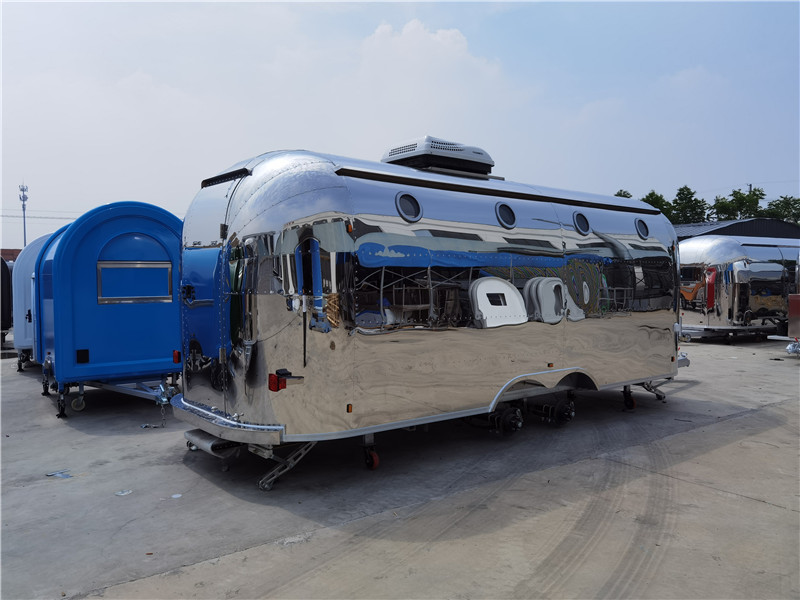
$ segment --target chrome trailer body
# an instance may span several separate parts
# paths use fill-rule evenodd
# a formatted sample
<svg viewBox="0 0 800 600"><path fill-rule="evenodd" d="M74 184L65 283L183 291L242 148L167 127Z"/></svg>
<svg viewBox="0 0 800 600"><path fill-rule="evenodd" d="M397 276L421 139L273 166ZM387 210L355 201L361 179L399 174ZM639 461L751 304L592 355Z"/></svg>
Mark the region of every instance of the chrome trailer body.
<svg viewBox="0 0 800 600"><path fill-rule="evenodd" d="M675 377L677 370L677 240L670 222L651 206L633 200L569 192L503 181L496 178L452 174L301 151L278 151L247 160L204 182L184 219L182 267L183 392L172 399L174 415L199 429L186 435L191 445L224 457L237 442L266 457L281 444L301 441L303 453L315 442L364 435L367 445L376 432L477 415L499 415L498 428L520 425L517 406L529 398L562 390L624 388Z"/></svg>
<svg viewBox="0 0 800 600"><path fill-rule="evenodd" d="M710 337L741 334L766 334L776 332L784 336L788 321L789 295L795 293L797 286L798 254L800 250L800 240L794 239L735 236L701 236L680 241L681 291L685 308L697 309L702 315L702 324L683 327L684 335L696 337Z"/></svg>

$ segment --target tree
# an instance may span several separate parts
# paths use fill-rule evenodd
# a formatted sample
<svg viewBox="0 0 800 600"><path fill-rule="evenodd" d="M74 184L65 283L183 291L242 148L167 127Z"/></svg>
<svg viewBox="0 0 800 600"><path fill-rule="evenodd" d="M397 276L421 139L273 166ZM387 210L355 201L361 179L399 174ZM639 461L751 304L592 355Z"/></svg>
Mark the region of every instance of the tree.
<svg viewBox="0 0 800 600"><path fill-rule="evenodd" d="M800 225L800 198L786 195L776 200L770 201L765 209L758 215L763 217L780 219Z"/></svg>
<svg viewBox="0 0 800 600"><path fill-rule="evenodd" d="M733 220L751 218L760 216L764 216L759 202L764 199L766 195L762 188L755 187L745 193L740 189L736 189L732 191L729 198L725 197L717 196L711 211L716 220Z"/></svg>
<svg viewBox="0 0 800 600"><path fill-rule="evenodd" d="M613 196L627 198L632 198L632 194L626 190L622 189L619 189Z"/></svg>
<svg viewBox="0 0 800 600"><path fill-rule="evenodd" d="M652 190L640 200L658 209L672 222L672 216L673 208L671 203L665 199L662 195L657 193L653 190Z"/></svg>
<svg viewBox="0 0 800 600"><path fill-rule="evenodd" d="M732 202L725 196L716 196L712 207L710 213L714 220L721 221L736 219L738 214Z"/></svg>
<svg viewBox="0 0 800 600"><path fill-rule="evenodd" d="M761 211L760 205L760 201L764 199L766 195L763 189L757 187L751 189L746 193L739 189L733 190L731 194L732 201L738 210L740 219L757 217Z"/></svg>
<svg viewBox="0 0 800 600"><path fill-rule="evenodd" d="M697 223L706 221L708 212L710 208L704 199L699 199L695 197L695 192L686 185L678 189L676 196L672 203L672 216L671 220L673 224Z"/></svg>

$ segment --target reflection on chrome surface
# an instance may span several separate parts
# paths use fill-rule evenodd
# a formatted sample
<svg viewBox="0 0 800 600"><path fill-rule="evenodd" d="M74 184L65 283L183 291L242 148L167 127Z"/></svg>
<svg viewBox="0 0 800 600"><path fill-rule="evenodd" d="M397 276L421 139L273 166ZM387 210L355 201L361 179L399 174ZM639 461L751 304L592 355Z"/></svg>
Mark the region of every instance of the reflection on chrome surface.
<svg viewBox="0 0 800 600"><path fill-rule="evenodd" d="M770 323L776 324L784 336L788 327L789 296L797 291L800 240L792 239L709 235L683 240L680 244L681 267L680 272L680 290L682 304L687 308L701 311L706 326L740 327Z"/></svg>
<svg viewBox="0 0 800 600"><path fill-rule="evenodd" d="M576 388L599 389L672 377L676 372L678 287L675 233L665 218L651 207L633 200L568 193L495 180L479 180L303 152L269 153L235 166L247 173L202 189L185 218L183 259L184 393L175 405L175 415L221 438L263 444L344 437L460 416L490 413L503 403L555 389Z"/></svg>

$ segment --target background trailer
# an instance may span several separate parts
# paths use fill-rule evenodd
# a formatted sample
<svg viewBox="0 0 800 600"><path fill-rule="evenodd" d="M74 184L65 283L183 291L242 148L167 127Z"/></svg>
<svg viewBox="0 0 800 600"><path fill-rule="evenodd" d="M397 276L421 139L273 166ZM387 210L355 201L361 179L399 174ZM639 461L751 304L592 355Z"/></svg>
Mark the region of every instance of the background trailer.
<svg viewBox="0 0 800 600"><path fill-rule="evenodd" d="M167 403L173 391L166 378L178 370L174 354L180 348L179 283L181 220L157 206L135 202L120 202L99 207L87 213L49 239L40 253L36 263L37 359L43 367L43 393L48 394L50 388L58 391L59 418L65 415L65 397L71 386L78 386L81 394L71 402L75 411L84 409L83 386L110 387ZM148 386L149 381L160 381L156 388Z"/></svg>
<svg viewBox="0 0 800 600"><path fill-rule="evenodd" d="M23 248L15 262L15 268L12 274L13 290L13 301L14 333L13 340L18 359L18 371L22 370L26 362L35 358L35 323L36 315L33 300L34 273L39 254L47 241L53 234L46 234L36 239Z"/></svg>
<svg viewBox="0 0 800 600"><path fill-rule="evenodd" d="M1 278L0 293L1 297L0 302L0 328L2 331L2 341L5 342L6 335L13 325L13 312L12 303L13 299L12 284L12 268L5 259L0 259L3 262L0 265L0 274Z"/></svg>
<svg viewBox="0 0 800 600"><path fill-rule="evenodd" d="M696 311L701 323L682 326L684 336L701 337L712 337L743 334L777 334L785 337L788 327L789 297L797 291L798 254L800 250L800 239L708 235L682 240L679 244L681 268L681 295L684 308Z"/></svg>

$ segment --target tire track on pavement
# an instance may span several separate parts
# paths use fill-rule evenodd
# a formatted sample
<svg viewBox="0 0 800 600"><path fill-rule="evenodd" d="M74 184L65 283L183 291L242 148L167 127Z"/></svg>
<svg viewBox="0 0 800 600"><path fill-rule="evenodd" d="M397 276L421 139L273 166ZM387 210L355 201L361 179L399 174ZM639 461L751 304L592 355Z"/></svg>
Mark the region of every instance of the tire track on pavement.
<svg viewBox="0 0 800 600"><path fill-rule="evenodd" d="M513 597L520 598L561 597L565 595L563 589L592 554L607 533L615 514L620 510L624 497L624 483L629 480L631 468L627 465L618 463L609 463L600 458L592 458L587 460L600 466L592 470L598 476L586 493L588 499L580 511L580 515L569 528L559 527L551 537L551 548L543 560L530 566L531 576L515 585ZM615 433L607 428L596 425L591 433L593 438L592 445L597 448L607 448L615 442ZM559 538L559 532L565 533Z"/></svg>
<svg viewBox="0 0 800 600"><path fill-rule="evenodd" d="M428 503L399 522L395 520L384 520L367 526L319 555L314 555L315 566L299 575L286 580L276 587L270 587L263 597L291 597L298 593L316 596L315 590L309 590L307 586L316 581L331 581L325 574L341 568L341 565L363 564L363 557L370 555L368 546L390 540L392 534L402 527L405 537L414 538L412 543L392 543L380 552L379 562L380 568L369 568L370 578L359 585L356 581L341 582L345 585L340 591L327 588L326 593L332 597L366 597L374 595L374 581L388 577L390 573L401 571L407 563L428 549L449 532L481 510L486 509L486 503L511 486L518 480L520 476L513 476L489 485L476 496L464 510L451 511L446 516L441 514L443 508L439 502Z"/></svg>
<svg viewBox="0 0 800 600"><path fill-rule="evenodd" d="M647 460L647 497L642 511L636 518L636 529L618 565L597 593L598 598L629 598L644 597L648 585L653 580L676 528L677 518L672 508L674 500L675 480L661 474L670 465L666 448L661 442L652 442L643 447Z"/></svg>

